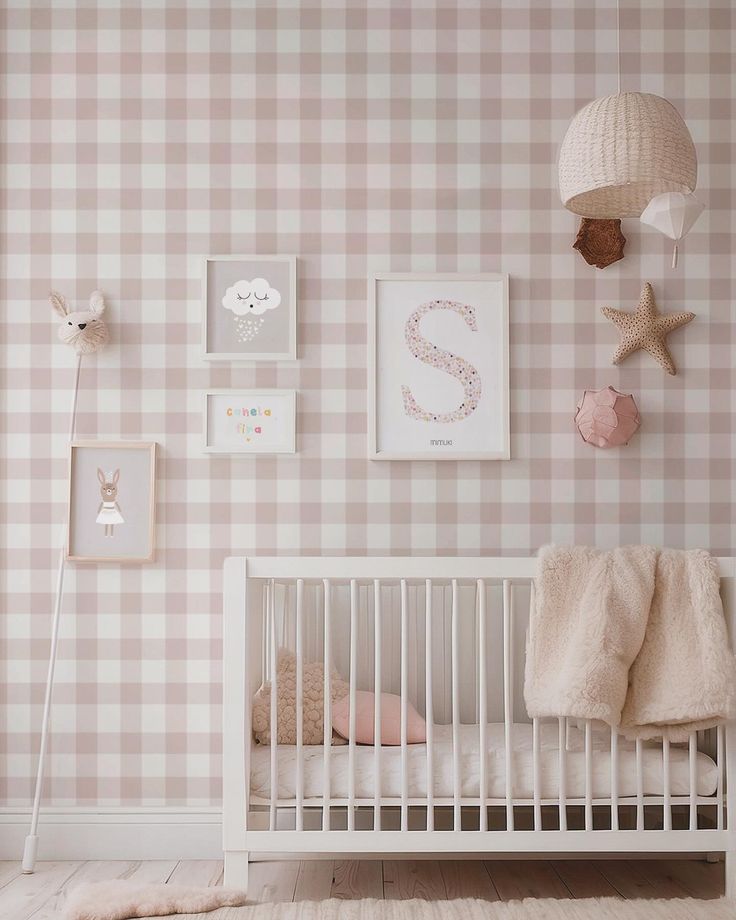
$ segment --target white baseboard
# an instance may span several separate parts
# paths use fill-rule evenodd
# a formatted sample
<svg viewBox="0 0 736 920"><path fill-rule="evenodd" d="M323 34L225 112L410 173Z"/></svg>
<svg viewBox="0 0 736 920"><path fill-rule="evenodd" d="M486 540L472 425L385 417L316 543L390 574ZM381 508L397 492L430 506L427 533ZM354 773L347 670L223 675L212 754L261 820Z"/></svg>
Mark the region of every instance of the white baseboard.
<svg viewBox="0 0 736 920"><path fill-rule="evenodd" d="M42 808L38 833L39 839L38 860L76 860L219 859L223 857L221 809L156 809ZM30 822L30 809L0 809L0 860L20 860Z"/></svg>

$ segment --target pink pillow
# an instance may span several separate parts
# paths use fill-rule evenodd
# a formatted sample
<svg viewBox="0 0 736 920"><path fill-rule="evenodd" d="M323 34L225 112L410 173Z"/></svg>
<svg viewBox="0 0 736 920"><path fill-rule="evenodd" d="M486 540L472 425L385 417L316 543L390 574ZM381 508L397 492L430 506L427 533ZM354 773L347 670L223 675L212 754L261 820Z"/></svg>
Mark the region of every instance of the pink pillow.
<svg viewBox="0 0 736 920"><path fill-rule="evenodd" d="M399 745L401 741L401 696L389 693L381 693L381 744L386 745ZM356 714L355 739L357 743L370 745L374 744L374 707L375 693L368 691L356 691ZM349 694L334 703L332 707L332 727L343 738L349 739L349 717L350 705ZM426 739L426 728L425 721L409 701L407 708L407 743L424 743Z"/></svg>

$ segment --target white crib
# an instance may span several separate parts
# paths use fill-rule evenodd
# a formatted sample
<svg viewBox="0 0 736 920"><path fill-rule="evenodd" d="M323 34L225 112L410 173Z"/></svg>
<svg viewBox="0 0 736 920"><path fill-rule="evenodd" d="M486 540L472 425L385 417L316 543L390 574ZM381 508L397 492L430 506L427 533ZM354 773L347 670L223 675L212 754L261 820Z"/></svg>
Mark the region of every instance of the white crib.
<svg viewBox="0 0 736 920"><path fill-rule="evenodd" d="M544 854L726 853L726 892L736 896L736 827L730 819L736 804L736 734L732 725L692 734L687 745L630 743L616 735L564 720L529 720L522 702L523 665L535 560L531 558L397 558L228 558L224 569L223 700L223 824L226 885L247 886L248 860L254 854L297 854L303 857L392 856ZM344 748L303 744L301 677L305 662L333 664L350 685L350 739ZM277 649L283 645L294 651L297 659L296 746L254 746L251 730L251 699L264 679L275 679ZM394 748L358 745L355 740L355 693L361 689L396 692L401 696L401 744ZM719 559L722 597L731 636L736 559ZM426 745L407 744L407 708L410 702L426 717ZM325 667L325 725L332 725L330 666ZM374 708L375 738L381 738L381 711ZM271 725L276 725L276 692L271 694Z"/></svg>

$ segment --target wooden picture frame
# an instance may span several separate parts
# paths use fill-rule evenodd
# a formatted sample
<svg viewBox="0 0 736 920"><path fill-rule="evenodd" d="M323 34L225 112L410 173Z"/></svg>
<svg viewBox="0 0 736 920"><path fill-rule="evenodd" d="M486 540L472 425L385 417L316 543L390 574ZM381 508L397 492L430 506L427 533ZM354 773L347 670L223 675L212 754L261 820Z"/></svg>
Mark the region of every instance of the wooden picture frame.
<svg viewBox="0 0 736 920"><path fill-rule="evenodd" d="M207 390L203 395L203 451L212 454L241 455L296 454L296 390L289 389L256 388L238 389Z"/></svg>
<svg viewBox="0 0 736 920"><path fill-rule="evenodd" d="M66 540L66 560L78 563L110 563L123 564L151 562L155 556L156 448L156 442L77 440L70 443ZM132 482L136 483L134 489L125 488Z"/></svg>
<svg viewBox="0 0 736 920"><path fill-rule="evenodd" d="M501 460L510 458L509 352L509 276L502 273L457 274L453 273L378 273L370 278L368 340L368 457L373 460ZM442 327L442 347L425 338L419 328L430 312L435 322L441 313L445 319L453 312L466 321ZM432 415L420 405L433 385L436 390L435 404L448 407ZM424 396L416 401L411 383L413 373L424 390ZM448 402L458 388L450 378L454 377L463 388L452 412ZM480 358L474 364L461 357L470 346ZM478 374L476 392L470 390L465 372ZM453 352L452 335L458 335L458 355ZM469 425L467 420L482 405ZM389 330L382 336L383 322ZM392 417L386 426L385 413ZM489 385L484 384L484 374L489 378ZM446 437L445 432L458 432L452 436ZM478 332L482 338L471 340Z"/></svg>
<svg viewBox="0 0 736 920"><path fill-rule="evenodd" d="M204 258L202 269L202 359L206 361L253 362L297 360L298 313L297 308L297 257L293 255L256 255L209 255ZM269 295L275 294L280 298L276 307L266 307ZM257 279L267 286L260 293L249 284Z"/></svg>

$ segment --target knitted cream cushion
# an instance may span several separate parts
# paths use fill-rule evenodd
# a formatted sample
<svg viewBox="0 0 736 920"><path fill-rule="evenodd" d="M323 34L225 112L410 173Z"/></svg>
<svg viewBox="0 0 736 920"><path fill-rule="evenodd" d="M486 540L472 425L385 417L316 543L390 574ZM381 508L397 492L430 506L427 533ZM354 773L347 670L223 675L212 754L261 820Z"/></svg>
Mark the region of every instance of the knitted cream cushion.
<svg viewBox="0 0 736 920"><path fill-rule="evenodd" d="M278 654L277 671L277 716L278 744L296 745L296 656L288 649L280 649ZM303 665L303 743L310 745L322 744L324 736L324 670L322 662L311 662ZM271 682L266 680L255 694L252 711L252 727L255 740L260 744L269 745L271 741ZM349 686L333 668L331 679L331 694L333 703L349 693Z"/></svg>
<svg viewBox="0 0 736 920"><path fill-rule="evenodd" d="M580 110L572 120L561 146L558 163L560 196L567 209L583 217L612 219L639 216L652 198L665 192L692 192L697 184L697 161L695 147L685 122L671 103L662 97L650 93L627 92L596 99Z"/></svg>

